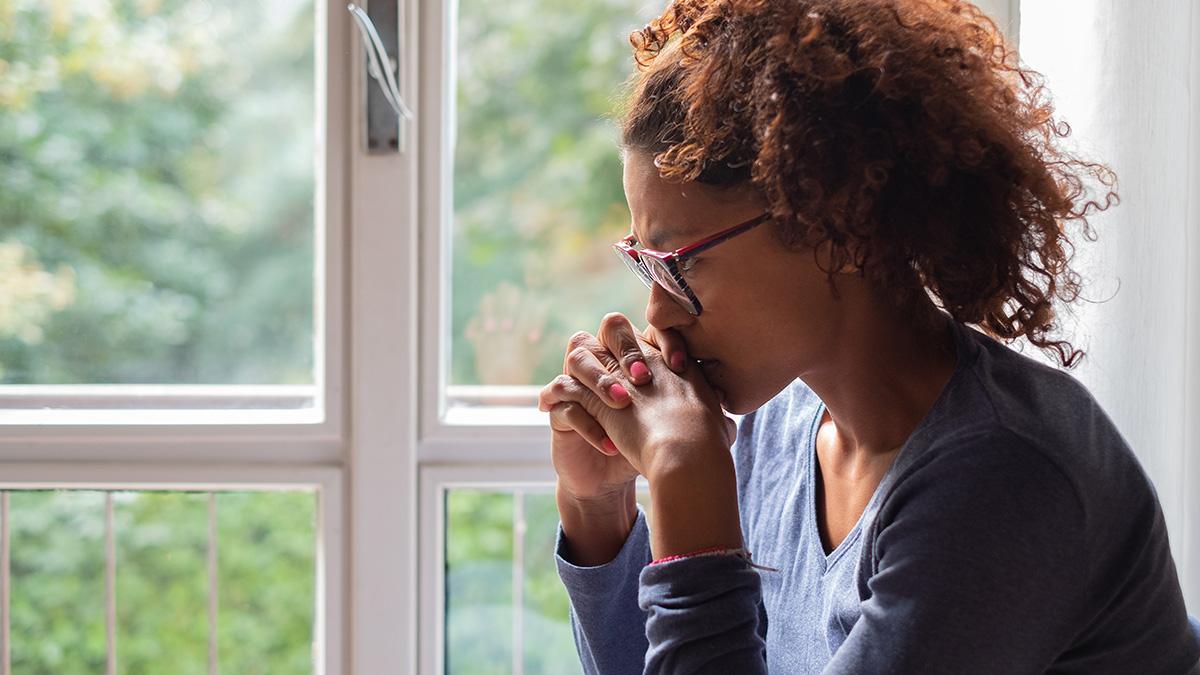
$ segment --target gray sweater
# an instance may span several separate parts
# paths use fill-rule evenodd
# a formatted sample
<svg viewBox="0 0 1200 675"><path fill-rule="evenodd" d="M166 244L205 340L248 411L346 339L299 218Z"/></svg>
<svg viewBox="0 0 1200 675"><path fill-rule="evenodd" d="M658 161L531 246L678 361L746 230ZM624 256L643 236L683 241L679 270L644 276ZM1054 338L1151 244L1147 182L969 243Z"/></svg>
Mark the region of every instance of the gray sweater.
<svg viewBox="0 0 1200 675"><path fill-rule="evenodd" d="M779 571L759 570L735 555L698 556L652 564L647 523L640 505L634 527L617 558L604 565L580 568L565 557L561 522L557 534L555 563L570 598L570 618L581 660L586 673L973 673L1200 674L1200 639L1188 620L1157 494L1132 451L1090 394L1071 376L1033 361L972 329L956 324L958 364L948 384L896 457L856 525L836 549L826 556L818 534L814 496L814 438L824 405L800 379L741 421L734 452L743 535L754 562Z"/></svg>

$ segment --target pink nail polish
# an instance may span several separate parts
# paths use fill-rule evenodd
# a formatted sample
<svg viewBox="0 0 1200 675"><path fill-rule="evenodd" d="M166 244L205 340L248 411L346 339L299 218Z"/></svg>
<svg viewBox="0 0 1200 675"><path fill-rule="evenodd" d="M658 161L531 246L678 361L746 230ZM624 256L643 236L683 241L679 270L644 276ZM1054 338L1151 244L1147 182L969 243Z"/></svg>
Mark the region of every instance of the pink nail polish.
<svg viewBox="0 0 1200 675"><path fill-rule="evenodd" d="M626 389L620 383L612 384L609 389L610 394L614 400L623 401L630 397Z"/></svg>
<svg viewBox="0 0 1200 675"><path fill-rule="evenodd" d="M645 363L641 361L636 361L630 367L630 372L632 377L640 380L649 375L649 370Z"/></svg>
<svg viewBox="0 0 1200 675"><path fill-rule="evenodd" d="M673 370L682 370L684 367L684 357L681 352L677 352L671 355L671 364Z"/></svg>
<svg viewBox="0 0 1200 675"><path fill-rule="evenodd" d="M602 442L603 447L613 453L617 453L618 449L610 438L606 437Z"/></svg>

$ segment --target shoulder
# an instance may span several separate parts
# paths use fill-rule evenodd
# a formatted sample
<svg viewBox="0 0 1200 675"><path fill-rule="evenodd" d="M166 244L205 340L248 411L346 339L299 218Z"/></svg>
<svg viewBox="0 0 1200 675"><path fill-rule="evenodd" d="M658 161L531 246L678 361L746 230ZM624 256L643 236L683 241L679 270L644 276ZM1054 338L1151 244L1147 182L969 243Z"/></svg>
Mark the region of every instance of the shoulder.
<svg viewBox="0 0 1200 675"><path fill-rule="evenodd" d="M1001 425L986 425L964 430L935 439L925 447L905 449L917 450L911 460L900 465L886 502L889 508L927 508L939 511L936 517L960 516L974 519L1029 516L1046 520L1044 511L1049 508L1057 509L1055 517L1083 520L1084 508L1076 477L1058 459L1024 437ZM1005 507L998 513L980 513L993 506Z"/></svg>
<svg viewBox="0 0 1200 675"><path fill-rule="evenodd" d="M1015 582L1038 575L1053 577L1062 590L1086 582L1088 514L1077 490L1062 469L1034 446L1000 426L961 435L953 442L924 454L895 477L868 528L863 554L863 582L883 570L924 569L946 579L957 579L969 585L1006 579Z"/></svg>
<svg viewBox="0 0 1200 675"><path fill-rule="evenodd" d="M1083 383L1070 374L1034 360L972 330L979 349L961 398L970 405L987 408L987 413L974 415L981 442L1024 448L1024 453L1054 467L1092 513L1120 516L1112 511L1115 504L1127 510L1136 504L1145 509L1158 502L1152 483L1135 453L1102 406ZM942 436L952 435L943 430Z"/></svg>

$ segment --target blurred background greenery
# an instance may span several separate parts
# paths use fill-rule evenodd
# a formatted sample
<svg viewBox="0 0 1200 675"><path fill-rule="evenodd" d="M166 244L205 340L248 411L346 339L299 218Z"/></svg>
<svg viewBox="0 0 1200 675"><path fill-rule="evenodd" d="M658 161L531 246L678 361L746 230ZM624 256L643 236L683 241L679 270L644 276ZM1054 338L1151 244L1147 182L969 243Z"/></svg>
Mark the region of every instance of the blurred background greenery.
<svg viewBox="0 0 1200 675"><path fill-rule="evenodd" d="M451 384L544 384L561 372L567 337L578 330L595 331L604 312L622 311L643 327L646 290L614 256L609 245L629 232L630 217L623 195L616 127L612 119L623 86L634 67L626 36L651 16L646 0L522 0L518 1L460 0L457 30L457 109L454 175L452 338Z"/></svg>
<svg viewBox="0 0 1200 675"><path fill-rule="evenodd" d="M211 2L204 0L0 0L0 283L0 383L33 384L111 383L302 384L313 383L314 195L315 138L314 13L311 1Z"/></svg>
<svg viewBox="0 0 1200 675"><path fill-rule="evenodd" d="M311 673L314 640L316 497L312 492L217 493L215 497L218 585L218 656L221 672L263 675ZM106 659L105 590L105 493L97 491L16 491L10 493L11 645L12 673L19 675L88 675L104 672ZM133 674L208 673L208 494L187 492L114 492L114 526L116 573L116 644L119 672Z"/></svg>
<svg viewBox="0 0 1200 675"><path fill-rule="evenodd" d="M311 0L0 0L0 384L308 384L313 382L316 116L315 11ZM560 372L566 338L577 329L594 330L606 311L625 311L641 326L646 290L613 257L608 245L629 230L612 114L632 64L626 38L660 4L626 0L459 1L457 19L450 367L452 384L541 384ZM454 673L509 672L513 659L512 634L495 630L521 613L526 641L516 647L529 674L579 671L567 620L567 601L552 564L557 515L551 493L524 493L521 519L514 519L514 493L457 489L447 500L447 666ZM220 494L220 667L234 673L311 673L315 533L313 495L305 493ZM104 495L98 491L12 493L12 648L14 673L92 673L104 663ZM121 673L203 672L207 646L206 495L190 493L119 493L116 516ZM512 598L515 542L521 542L523 596Z"/></svg>
<svg viewBox="0 0 1200 675"><path fill-rule="evenodd" d="M559 519L552 488L511 490L453 489L446 492L446 673L460 675L496 675L514 672L514 649L518 652L523 673L563 675L582 672L568 618L569 601L556 572L554 548ZM650 497L647 491L638 492L638 501L650 517ZM514 588L521 588L520 598L514 598ZM521 629L513 631L519 621ZM521 642L515 645L519 633Z"/></svg>

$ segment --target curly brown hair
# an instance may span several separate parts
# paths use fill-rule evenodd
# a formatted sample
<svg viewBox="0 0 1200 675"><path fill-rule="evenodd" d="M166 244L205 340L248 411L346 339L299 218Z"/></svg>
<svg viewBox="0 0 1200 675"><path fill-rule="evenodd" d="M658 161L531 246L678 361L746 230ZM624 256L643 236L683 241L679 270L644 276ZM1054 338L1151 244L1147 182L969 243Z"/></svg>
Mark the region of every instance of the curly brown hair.
<svg viewBox="0 0 1200 675"><path fill-rule="evenodd" d="M1074 249L1066 234L1066 224L1077 223L1088 240L1096 239L1086 215L1118 203L1115 174L1105 165L1084 161L1061 146L1071 127L1056 118L1042 75L1024 67L993 21L970 3L957 0L675 0L660 17L630 36L638 69L622 116L623 146L652 153L662 178L725 187L752 185L765 197L783 245L809 247L830 279L848 264L901 303L934 302L957 320L1009 341L1023 336L1070 369L1084 353L1055 337L1055 299L1069 304L1080 297L1081 278L1069 265ZM1091 197L1094 178L1101 195Z"/></svg>

